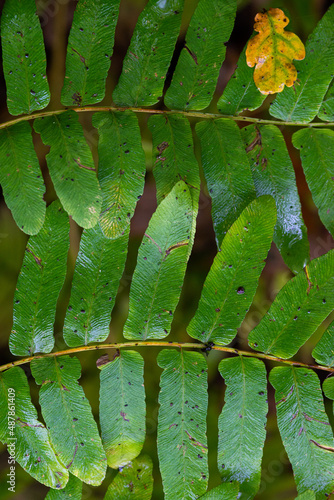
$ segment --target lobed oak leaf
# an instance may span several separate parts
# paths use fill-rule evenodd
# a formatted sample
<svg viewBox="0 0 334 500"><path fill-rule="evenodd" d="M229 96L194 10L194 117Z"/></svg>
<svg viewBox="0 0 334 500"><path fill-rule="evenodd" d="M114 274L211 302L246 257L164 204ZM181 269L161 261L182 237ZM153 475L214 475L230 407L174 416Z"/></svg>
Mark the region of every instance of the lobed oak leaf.
<svg viewBox="0 0 334 500"><path fill-rule="evenodd" d="M289 87L293 86L297 78L297 71L292 62L293 59L300 60L305 59L305 47L297 35L291 32L284 31L285 26L289 23L289 20L282 10L277 8L272 8L264 13L258 13L255 18L254 30L260 33L249 40L246 51L247 66L251 67L255 66L253 78L258 90L263 94L270 94L283 91L285 84Z"/></svg>

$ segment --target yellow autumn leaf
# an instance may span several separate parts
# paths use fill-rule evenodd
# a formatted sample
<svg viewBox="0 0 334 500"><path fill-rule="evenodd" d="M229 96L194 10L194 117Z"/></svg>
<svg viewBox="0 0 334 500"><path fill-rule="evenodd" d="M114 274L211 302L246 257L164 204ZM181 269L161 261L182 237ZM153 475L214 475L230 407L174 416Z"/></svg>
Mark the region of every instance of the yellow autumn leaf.
<svg viewBox="0 0 334 500"><path fill-rule="evenodd" d="M264 13L258 13L255 18L254 30L260 33L250 39L246 50L246 58L248 66L253 67L255 64L254 77L254 81L259 91L263 94L270 94L283 91L284 85L291 87L297 79L297 72L295 67L292 62L293 59L300 60L305 59L305 47L297 35L291 32L284 31L285 26L290 22L281 9L273 8Z"/></svg>

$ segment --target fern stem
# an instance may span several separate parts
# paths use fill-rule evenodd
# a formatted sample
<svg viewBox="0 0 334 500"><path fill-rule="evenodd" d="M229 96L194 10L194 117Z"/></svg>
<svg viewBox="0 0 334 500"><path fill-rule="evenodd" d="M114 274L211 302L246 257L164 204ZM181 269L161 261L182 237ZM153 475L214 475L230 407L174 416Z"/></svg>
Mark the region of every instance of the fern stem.
<svg viewBox="0 0 334 500"><path fill-rule="evenodd" d="M166 348L170 347L174 348L199 349L208 352L214 350L242 356L254 357L264 359L275 362L287 364L293 366L297 366L325 371L332 373L334 373L334 367L330 367L310 364L292 360L287 360L270 355L253 351L246 351L233 348L215 345L211 346L202 343L180 342L152 341L144 341L140 342L127 342L115 343L97 344L86 346L82 346L44 354L39 354L19 359L0 366L0 373L10 368L31 362L32 360L65 355L95 350L110 349L132 348L137 347L162 347Z"/></svg>
<svg viewBox="0 0 334 500"><path fill-rule="evenodd" d="M307 123L287 121L264 119L247 116L241 116L227 115L216 113L211 113L198 111L164 110L145 108L106 106L87 106L85 107L68 107L63 109L38 112L31 115L24 115L12 120L0 124L0 129L6 128L23 121L28 121L37 118L61 114L65 111L70 109L78 113L87 112L110 111L120 112L129 111L145 114L180 114L186 117L205 119L212 119L227 118L239 122L263 124L272 124L282 126L315 127L334 127L334 122L317 122Z"/></svg>

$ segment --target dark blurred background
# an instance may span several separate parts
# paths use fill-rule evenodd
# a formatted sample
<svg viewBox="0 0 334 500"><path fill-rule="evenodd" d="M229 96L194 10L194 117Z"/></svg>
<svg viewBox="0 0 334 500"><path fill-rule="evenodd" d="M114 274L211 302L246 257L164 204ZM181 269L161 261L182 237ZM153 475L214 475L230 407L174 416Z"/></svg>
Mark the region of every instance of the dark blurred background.
<svg viewBox="0 0 334 500"><path fill-rule="evenodd" d="M226 59L221 69L214 99L208 110L216 112L216 103L234 70L240 53L253 31L253 21L255 14L264 8L281 7L291 20L287 29L296 32L304 43L318 21L333 2L326 0L280 0L276 2L261 0L238 0L238 9L235 26L227 47ZM189 263L184 286L168 340L189 341L185 328L194 312L205 277L216 253L216 248L210 212L210 200L203 182L194 248ZM1 364L11 361L13 357L8 350L8 340L12 324L12 304L16 281L22 263L27 236L19 230L1 196L0 207L0 330ZM44 34L48 65L47 71L52 97L48 110L61 109L60 96L65 70L66 44L76 4L76 0L35 0ZM154 180L152 171L151 137L146 125L146 116L139 116L143 137L143 145L146 155L147 176L144 194L138 205L132 222L128 259L117 297L107 341L122 341L122 329L127 313L129 287L136 260L136 253L149 219L156 207ZM297 495L291 470L277 430L272 389L269 385L269 411L261 487L256 499L293 499ZM268 256L253 304L232 347L247 349L247 334L259 321L280 289L293 275L285 265L274 244ZM334 248L333 240L321 222L304 178L298 153L291 145L292 127L282 127L296 172L299 193L311 248L311 258L315 258ZM160 369L156 365L157 348L140 349L145 359L145 380L147 400L147 436L144 449L154 460L155 485L153 499L162 499L163 495L157 461L156 436ZM106 95L101 104L107 106L112 103L112 93L122 69L122 61L126 52L138 17L147 0L122 0L116 32L114 52L106 85ZM213 352L208 355L209 373L209 405L208 424L210 487L218 485L220 481L217 466L217 420L223 404L224 384L218 373L217 367L224 354ZM6 476L8 472L7 453L4 446L0 445L0 498L4 500L10 497L16 500L43 499L48 489L34 481L18 464L16 470L17 493L13 494L7 491ZM66 348L61 335L65 311L69 298L71 277L82 231L72 222L68 276L59 299L55 326L56 350ZM96 360L102 355L100 350L79 355L83 370L81 382L98 420L98 398L99 372L96 368ZM46 167L45 154L49 151L33 131L34 142L46 185L46 200L48 204L55 199L55 193ZM97 162L97 133L91 125L91 113L80 113L79 118L84 128L87 141ZM329 318L296 355L297 360L312 363L311 350L329 322ZM83 499L102 499L115 471L108 470L106 479L99 488L83 486ZM176 50L182 47L187 26L198 0L186 0L180 36ZM6 90L1 68L0 73L0 121L5 122L11 119L6 106ZM32 397L41 418L38 400L38 389L30 375L29 366L23 365L31 383ZM259 110L252 112L253 116L268 118L268 106L273 97L269 96ZM326 409L332 421L332 409L326 401ZM268 361L268 370L274 365ZM1 10L5 0L0 0ZM194 151L199 154L197 143Z"/></svg>

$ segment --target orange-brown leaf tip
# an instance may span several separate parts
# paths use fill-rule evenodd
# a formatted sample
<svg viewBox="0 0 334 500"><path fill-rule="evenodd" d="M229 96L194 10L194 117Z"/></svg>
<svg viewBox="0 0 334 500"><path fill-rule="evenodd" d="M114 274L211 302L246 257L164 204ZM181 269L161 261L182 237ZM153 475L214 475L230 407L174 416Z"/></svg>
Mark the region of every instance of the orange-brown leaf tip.
<svg viewBox="0 0 334 500"><path fill-rule="evenodd" d="M254 75L254 81L259 91L263 94L270 94L283 91L285 85L291 87L295 82L297 78L297 72L295 67L292 63L292 59L301 60L305 58L305 48L298 36L293 33L284 31L284 27L289 23L289 20L282 10L277 8L274 8L264 13L258 13L255 18L254 30L260 33L249 40L246 51L246 57L247 65L251 67L255 66Z"/></svg>

